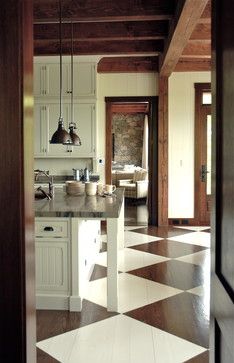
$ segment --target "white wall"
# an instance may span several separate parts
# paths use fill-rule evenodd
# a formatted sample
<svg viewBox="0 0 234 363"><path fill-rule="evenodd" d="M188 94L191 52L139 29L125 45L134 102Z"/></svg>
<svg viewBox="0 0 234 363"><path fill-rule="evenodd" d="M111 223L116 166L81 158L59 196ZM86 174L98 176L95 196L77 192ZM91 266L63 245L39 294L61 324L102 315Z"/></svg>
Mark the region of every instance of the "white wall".
<svg viewBox="0 0 234 363"><path fill-rule="evenodd" d="M211 82L211 72L181 72L173 73L169 79L169 218L194 218L194 124L195 102L195 96L194 83L205 82Z"/></svg>
<svg viewBox="0 0 234 363"><path fill-rule="evenodd" d="M99 158L105 158L105 97L118 96L154 96L158 95L158 77L157 73L120 73L116 74L98 74L97 77L98 94L97 107L97 150ZM101 177L102 181L104 181L105 175L105 165L98 165L98 171Z"/></svg>

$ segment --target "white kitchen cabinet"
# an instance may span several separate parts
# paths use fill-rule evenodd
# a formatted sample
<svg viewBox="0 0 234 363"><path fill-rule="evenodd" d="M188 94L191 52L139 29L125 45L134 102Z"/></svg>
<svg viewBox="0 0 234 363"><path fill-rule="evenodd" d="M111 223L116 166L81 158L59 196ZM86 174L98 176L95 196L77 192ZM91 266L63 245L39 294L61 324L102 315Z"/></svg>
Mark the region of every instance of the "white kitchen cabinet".
<svg viewBox="0 0 234 363"><path fill-rule="evenodd" d="M34 97L59 97L60 93L60 67L59 63L46 64L34 64ZM67 97L70 93L70 76L69 78L70 72L68 64L63 64L62 67L63 78L62 79L62 95Z"/></svg>
<svg viewBox="0 0 234 363"><path fill-rule="evenodd" d="M94 63L74 63L73 70L74 75L73 90L73 94L74 98L95 98L96 96L96 67Z"/></svg>
<svg viewBox="0 0 234 363"><path fill-rule="evenodd" d="M77 104L74 104L74 121L77 125L77 129L75 131L79 136L81 140L81 146L72 146L71 149L71 153L70 153L72 157L91 157L95 156L96 148L96 125L95 108L95 104L91 103L92 104L81 103Z"/></svg>
<svg viewBox="0 0 234 363"><path fill-rule="evenodd" d="M45 238L36 241L36 287L38 293L52 292L56 292L58 293L63 292L68 293L69 288L68 269L68 251L69 241L61 241L61 242L56 239L50 239Z"/></svg>
<svg viewBox="0 0 234 363"><path fill-rule="evenodd" d="M60 67L59 63L34 63L34 97L45 98L59 98L60 92ZM75 63L74 61L73 72L74 76L73 81L73 94L74 98L96 98L96 67L94 63ZM71 92L71 67L70 63L63 63L62 68L62 96L66 98L70 98Z"/></svg>
<svg viewBox="0 0 234 363"><path fill-rule="evenodd" d="M80 136L82 144L81 146L67 146L60 144L50 144L50 140L53 134L56 130L58 126L59 108L59 104L55 103L37 104L36 102L34 112L34 121L35 143L34 141L35 149L35 158L52 157L56 158L61 157L91 157L95 156L96 148L96 128L95 105L94 103L80 103L74 104L74 120L77 124L77 128L76 132ZM70 103L62 103L62 112L64 123L64 127L68 132L68 125L71 118Z"/></svg>
<svg viewBox="0 0 234 363"><path fill-rule="evenodd" d="M76 274L79 272L79 283L84 287L88 282L94 266L96 258L100 249L100 221L94 220L88 221L84 220L80 222L82 226L80 235L74 233L71 227L71 218L67 218L37 217L35 221L35 227L36 267L36 305L38 309L69 310L71 307L70 299L73 282L71 278L71 272L77 269Z"/></svg>

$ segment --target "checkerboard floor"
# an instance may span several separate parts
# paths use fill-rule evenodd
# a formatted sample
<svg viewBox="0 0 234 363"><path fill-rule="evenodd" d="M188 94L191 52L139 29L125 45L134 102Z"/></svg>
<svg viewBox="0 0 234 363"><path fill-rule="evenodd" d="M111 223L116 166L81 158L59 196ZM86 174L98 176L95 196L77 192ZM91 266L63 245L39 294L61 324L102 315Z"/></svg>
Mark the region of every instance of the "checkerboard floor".
<svg viewBox="0 0 234 363"><path fill-rule="evenodd" d="M119 313L108 313L106 309L106 236L102 234L103 242L102 251L99 255L85 295L84 307L81 313L38 311L38 362L87 363L152 363L208 362L209 318L210 232L209 227L169 228L126 226L125 231L125 249L119 253ZM43 333L43 323L46 327L51 323L51 334Z"/></svg>

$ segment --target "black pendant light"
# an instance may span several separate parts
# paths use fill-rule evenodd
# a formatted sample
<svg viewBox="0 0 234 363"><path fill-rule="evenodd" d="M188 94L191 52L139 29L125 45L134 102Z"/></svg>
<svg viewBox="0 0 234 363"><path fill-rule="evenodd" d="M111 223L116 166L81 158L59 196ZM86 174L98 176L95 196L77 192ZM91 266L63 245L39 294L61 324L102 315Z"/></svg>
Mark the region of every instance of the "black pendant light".
<svg viewBox="0 0 234 363"><path fill-rule="evenodd" d="M51 144L67 144L71 145L72 143L71 137L69 133L64 129L64 126L62 114L62 11L61 0L59 1L60 15L59 27L60 43L60 114L58 122L58 127L57 129L53 135L50 141Z"/></svg>
<svg viewBox="0 0 234 363"><path fill-rule="evenodd" d="M73 57L74 53L73 46L73 22L71 22L71 121L69 124L69 133L71 140L71 145L76 146L81 146L81 142L80 137L73 131L77 129L76 124L74 121L74 115L73 96ZM65 142L64 144L70 144L66 142Z"/></svg>

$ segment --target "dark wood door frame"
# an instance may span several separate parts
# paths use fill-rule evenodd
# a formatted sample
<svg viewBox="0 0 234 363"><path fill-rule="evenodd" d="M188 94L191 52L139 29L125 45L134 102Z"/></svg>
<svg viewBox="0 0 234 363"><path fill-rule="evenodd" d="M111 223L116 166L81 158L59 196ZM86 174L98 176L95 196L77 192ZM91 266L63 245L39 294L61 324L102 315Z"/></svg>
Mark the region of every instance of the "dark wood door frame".
<svg viewBox="0 0 234 363"><path fill-rule="evenodd" d="M25 0L11 0L1 2L0 21L0 115L0 145L1 149L0 164L0 194L1 216L0 221L1 239L0 254L1 318L0 323L1 329L0 349L1 362L36 363L36 345L35 290L34 232L33 191L33 1Z"/></svg>
<svg viewBox="0 0 234 363"><path fill-rule="evenodd" d="M202 96L204 91L211 92L211 83L194 83L195 91L195 140L194 144L195 150L195 172L194 195L194 218L193 222L198 225L202 224L206 224L208 222L204 216L205 214L204 208L206 208L206 201L205 197L206 191L206 183L201 183L201 165L204 164L204 152L202 149L205 143L204 138L204 119L207 113L211 113L211 105L202 105Z"/></svg>
<svg viewBox="0 0 234 363"><path fill-rule="evenodd" d="M149 114L148 112L149 120L149 188L148 203L149 219L148 223L152 225L158 225L158 121L157 123L158 115L158 97L154 96L150 97L134 97L105 97L106 107L106 160L105 164L106 180L107 183L111 183L111 176L112 146L112 121L113 109L114 105L124 103L136 103L149 102Z"/></svg>
<svg viewBox="0 0 234 363"><path fill-rule="evenodd" d="M233 239L234 231L234 146L234 104L233 100L234 90L233 80L234 64L234 39L232 35L234 31L234 4L233 0L217 0L212 2L212 98L212 124L213 128L212 135L212 191L213 201L211 224L212 229L211 248L211 308L210 363L219 362L225 363L234 362L234 280L233 271L234 249Z"/></svg>

